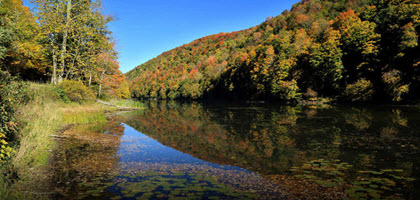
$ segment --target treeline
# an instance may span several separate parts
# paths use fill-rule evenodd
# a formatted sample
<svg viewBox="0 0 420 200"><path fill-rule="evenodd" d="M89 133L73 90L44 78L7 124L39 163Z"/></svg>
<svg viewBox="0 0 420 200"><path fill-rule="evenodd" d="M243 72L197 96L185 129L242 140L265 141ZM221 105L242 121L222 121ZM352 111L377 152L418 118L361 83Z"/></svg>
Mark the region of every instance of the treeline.
<svg viewBox="0 0 420 200"><path fill-rule="evenodd" d="M107 25L114 18L102 15L102 4L100 0L31 0L34 6L33 11L23 5L22 0L0 0L0 69L11 75L17 75L24 80L47 82L57 84L67 80L75 80L80 81L94 90L98 96L123 97L129 97L128 85L119 67L117 60L118 54L110 31Z"/></svg>
<svg viewBox="0 0 420 200"><path fill-rule="evenodd" d="M418 44L420 29L420 3L415 0L304 0L294 5L291 9L274 18L268 17L264 23L249 29L232 33L222 33L202 38L164 53L127 73L132 95L141 98L152 98L169 99L186 98L197 99L217 96L247 99L275 99L287 101L325 97L343 101L368 101L399 102L419 99L420 83L420 48Z"/></svg>

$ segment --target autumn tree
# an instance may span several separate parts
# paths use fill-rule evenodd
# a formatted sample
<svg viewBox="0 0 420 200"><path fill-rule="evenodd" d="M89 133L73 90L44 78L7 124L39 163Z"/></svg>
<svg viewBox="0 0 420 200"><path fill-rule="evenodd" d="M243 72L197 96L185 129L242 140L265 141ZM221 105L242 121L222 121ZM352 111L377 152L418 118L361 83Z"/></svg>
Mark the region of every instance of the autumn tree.
<svg viewBox="0 0 420 200"><path fill-rule="evenodd" d="M42 54L41 47L36 41L37 39L38 27L33 16L28 7L23 6L23 2L20 0L2 0L0 3L0 51L1 69L6 70L13 74L20 74L25 79L30 79L34 80L39 78L43 78L46 71L46 67L42 59Z"/></svg>
<svg viewBox="0 0 420 200"><path fill-rule="evenodd" d="M363 21L357 16L353 10L349 10L349 11L341 13L340 16L335 19L333 25L334 29L339 31L341 36L340 40L341 44L341 48L343 51L343 56L342 58L345 69L345 76L347 76L347 82L352 83L361 77L369 78L368 74L373 71L376 64L374 59L379 51L377 44L381 36L375 32L375 23L367 21Z"/></svg>
<svg viewBox="0 0 420 200"><path fill-rule="evenodd" d="M98 54L95 60L95 64L96 62L98 69L95 71L97 72L95 77L98 81L99 85L98 92L98 96L101 96L102 88L102 86L104 82L105 74L112 74L116 72L117 69L118 71L119 65L115 58L116 57L115 52L103 52L99 54Z"/></svg>
<svg viewBox="0 0 420 200"><path fill-rule="evenodd" d="M64 79L83 79L88 73L91 77L92 69L86 70L86 67L91 66L92 62L92 57L100 53L101 49L107 48L109 33L106 24L111 21L111 18L103 16L100 12L102 6L100 1L78 0L64 0L60 1L42 0L33 0L36 6L36 10L37 18L40 24L42 37L47 51L51 53L47 56L52 60L52 76L51 81L55 84Z"/></svg>
<svg viewBox="0 0 420 200"><path fill-rule="evenodd" d="M164 53L127 73L133 96L141 98L202 98L219 96L224 98L253 99L267 98L288 101L293 101L305 93L347 101L401 101L420 98L420 74L419 38L420 30L420 4L413 0L339 0L313 0L297 2L290 10L284 11L281 15L267 19L259 25L242 31L216 34L201 38Z"/></svg>

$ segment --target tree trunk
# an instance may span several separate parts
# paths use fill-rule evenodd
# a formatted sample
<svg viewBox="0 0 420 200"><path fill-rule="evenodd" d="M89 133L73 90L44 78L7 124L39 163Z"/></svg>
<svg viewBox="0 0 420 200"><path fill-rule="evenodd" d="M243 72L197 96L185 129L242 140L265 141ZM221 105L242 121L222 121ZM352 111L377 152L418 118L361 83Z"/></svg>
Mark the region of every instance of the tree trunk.
<svg viewBox="0 0 420 200"><path fill-rule="evenodd" d="M90 71L89 80L89 88L91 86L92 78L92 67L90 67Z"/></svg>
<svg viewBox="0 0 420 200"><path fill-rule="evenodd" d="M65 57L66 53L67 41L69 29L70 27L69 28L71 18L72 0L67 0L67 5L66 18L66 22L63 35L62 47L61 58L61 69L58 82L61 82L64 76L65 70Z"/></svg>
<svg viewBox="0 0 420 200"><path fill-rule="evenodd" d="M57 75L57 60L56 51L54 47L53 42L50 43L52 43L52 47L53 61L53 74L51 79L51 83L55 85L57 84L57 79L56 81Z"/></svg>
<svg viewBox="0 0 420 200"><path fill-rule="evenodd" d="M78 56L79 50L80 49L76 49L76 52L71 63L70 67L68 68L68 72L66 74L65 78L67 81L70 77L71 79L70 74L72 74L74 78L74 73L73 73L75 70L75 63Z"/></svg>
<svg viewBox="0 0 420 200"><path fill-rule="evenodd" d="M101 75L99 89L98 93L98 97L100 97L101 93L102 84L104 75L106 70L104 70Z"/></svg>

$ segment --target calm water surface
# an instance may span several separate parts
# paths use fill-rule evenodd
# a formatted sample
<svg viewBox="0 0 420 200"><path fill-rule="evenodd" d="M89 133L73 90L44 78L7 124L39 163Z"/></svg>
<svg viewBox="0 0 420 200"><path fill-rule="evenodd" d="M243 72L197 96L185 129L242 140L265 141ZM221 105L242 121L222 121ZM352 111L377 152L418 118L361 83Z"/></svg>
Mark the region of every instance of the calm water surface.
<svg viewBox="0 0 420 200"><path fill-rule="evenodd" d="M161 101L157 102L144 102L145 110L120 113L109 117L109 121L100 124L80 126L75 127L65 133L69 138L60 142L61 147L55 153L53 170L55 175L51 183L57 185L56 190L60 198L69 199L268 199L284 199L367 198L374 199L389 198L416 199L420 194L420 111L419 107L393 107L387 106L373 107L317 106L295 107L267 104L187 103Z"/></svg>

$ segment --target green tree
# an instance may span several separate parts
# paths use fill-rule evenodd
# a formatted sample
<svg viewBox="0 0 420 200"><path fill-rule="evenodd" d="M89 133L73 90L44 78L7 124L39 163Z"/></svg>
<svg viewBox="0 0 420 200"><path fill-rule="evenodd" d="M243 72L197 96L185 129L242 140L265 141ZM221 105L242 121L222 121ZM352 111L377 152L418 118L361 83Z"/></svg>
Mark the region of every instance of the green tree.
<svg viewBox="0 0 420 200"><path fill-rule="evenodd" d="M341 59L343 54L340 48L340 40L341 36L339 32L330 28L329 28L324 31L324 35L320 43L313 43L309 50L307 61L310 69L306 72L310 74L305 78L312 79L310 83L316 91L321 93L325 95L337 93L340 88L340 84L343 77L342 73L343 69L343 64Z"/></svg>
<svg viewBox="0 0 420 200"><path fill-rule="evenodd" d="M36 18L40 25L40 39L46 52L50 52L45 56L51 57L52 68L51 83L57 84L57 67L58 63L59 41L59 36L61 33L63 26L61 23L63 20L63 16L62 10L64 5L61 1L45 0L32 0L31 2L35 4Z"/></svg>
<svg viewBox="0 0 420 200"><path fill-rule="evenodd" d="M33 0L37 14L37 18L40 24L44 43L44 47L48 47L47 51L51 52L50 57L52 61L53 69L51 81L55 84L65 79L82 79L89 75L89 85L91 84L92 76L95 70L92 66L94 59L92 59L104 49L112 48L110 45L109 32L106 24L113 19L101 14L102 5L100 1L78 0L64 0L60 1L44 0Z"/></svg>
<svg viewBox="0 0 420 200"><path fill-rule="evenodd" d="M341 41L341 48L343 52L343 56L342 58L345 69L345 75L349 83L356 81L359 77L368 77L367 73L375 70L371 68L376 64L374 59L377 55L379 50L377 44L380 38L379 34L375 33L375 23L367 21L362 21L353 10L349 10L349 11L341 13L340 16L335 19L333 25L334 29L339 31L341 36L340 43Z"/></svg>

